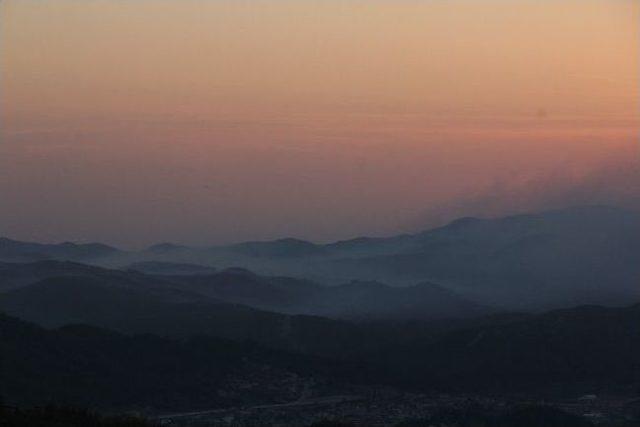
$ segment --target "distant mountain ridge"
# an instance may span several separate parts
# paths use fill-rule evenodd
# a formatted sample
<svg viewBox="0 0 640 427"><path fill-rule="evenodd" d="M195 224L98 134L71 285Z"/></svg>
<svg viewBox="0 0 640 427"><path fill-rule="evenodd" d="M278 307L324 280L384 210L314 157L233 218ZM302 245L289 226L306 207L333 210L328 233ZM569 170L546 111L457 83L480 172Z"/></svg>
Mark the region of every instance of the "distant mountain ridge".
<svg viewBox="0 0 640 427"><path fill-rule="evenodd" d="M199 273L176 274L176 268L181 272L192 266L160 264L165 274L157 275L158 264L151 264L152 274L130 271L113 270L71 262L42 261L34 263L0 263L0 306L29 291L31 296L23 298L22 308L35 303L40 295L49 294L53 297L68 285L75 283L79 286L76 292L77 299L96 284L129 292L146 293L150 303L157 297L169 302L213 302L244 305L257 309L293 315L297 314L323 316L337 319L382 320L422 320L442 318L465 318L488 312L488 310L436 285L425 284L404 288L395 288L379 283L352 282L341 286L323 286L310 281L286 277L263 276L238 268L211 272L207 270ZM44 304L33 309L35 313L53 313L53 309L46 310ZM71 303L73 299L73 292L69 291L70 301L62 300Z"/></svg>
<svg viewBox="0 0 640 427"><path fill-rule="evenodd" d="M242 267L263 275L297 277L334 285L355 281L367 282L376 281L398 286L429 282L456 292L481 304L494 305L517 309L544 309L573 305L596 303L621 305L640 298L640 218L637 212L603 206L585 206L573 208L493 219L461 218L441 227L414 234L383 238L359 238L326 244L317 244L297 239L289 239L200 248L192 248L170 244L161 244L139 252L127 252L101 245L42 245L3 240L0 246L0 260L52 259L77 261L118 268L149 262L198 266L223 270L230 267ZM185 274L199 274L196 267L185 270Z"/></svg>
<svg viewBox="0 0 640 427"><path fill-rule="evenodd" d="M79 244L67 242L56 244L45 244L19 241L11 239L0 237L0 260L10 261L21 260L33 261L50 259L61 260L69 260L86 261L99 259L121 253L119 249L100 243L95 243Z"/></svg>
<svg viewBox="0 0 640 427"><path fill-rule="evenodd" d="M522 214L490 219L467 217L456 219L444 226L412 234L384 237L360 237L323 244L319 244L296 238L284 238L273 240L243 242L226 246L192 247L167 242L153 245L139 252L124 251L115 247L99 243L91 243L81 244L69 242L49 244L26 242L0 237L0 259L4 256L27 257L31 255L59 260L94 259L120 254L134 255L147 253L160 255L183 251L213 252L226 251L257 258L276 258L341 255L376 249L383 253L393 254L416 251L429 239L457 233L461 235L468 232L478 233L482 229L486 232L503 233L507 232L526 235L532 226L549 226L558 232L562 228L574 231L578 228L596 227L596 231L615 231L625 227L640 228L640 213L633 211L607 206L594 205L576 207L530 214ZM606 230L598 230L603 225Z"/></svg>

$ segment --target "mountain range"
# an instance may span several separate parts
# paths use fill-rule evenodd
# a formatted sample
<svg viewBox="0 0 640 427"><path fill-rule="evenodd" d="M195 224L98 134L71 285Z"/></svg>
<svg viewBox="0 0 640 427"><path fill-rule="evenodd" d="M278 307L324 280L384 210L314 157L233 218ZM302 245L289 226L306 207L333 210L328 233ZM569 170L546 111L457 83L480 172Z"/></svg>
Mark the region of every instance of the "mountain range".
<svg viewBox="0 0 640 427"><path fill-rule="evenodd" d="M43 260L75 261L105 267L162 275L206 275L234 267L247 269L262 275L293 277L328 285L341 285L356 281L361 288L363 283L380 282L393 286L409 286L427 282L481 305L520 310L542 310L582 304L621 305L640 298L640 216L634 211L602 206L587 206L494 219L462 218L442 227L418 233L384 238L360 238L328 244L318 244L296 239L244 243L226 246L194 248L165 243L140 251L124 251L101 244L47 244L27 243L6 239L0 239L0 260L25 262Z"/></svg>
<svg viewBox="0 0 640 427"><path fill-rule="evenodd" d="M377 320L429 320L447 318L466 318L490 312L489 308L471 302L453 292L433 284L424 283L413 286L398 288L374 282L352 282L338 286L324 286L307 280L284 277L261 276L244 269L232 268L209 274L175 275L146 274L135 270L115 270L66 261L41 261L33 263L0 263L0 307L20 317L31 320L39 320L48 325L57 325L56 306L63 317L75 310L85 310L90 315L95 315L101 311L90 304L103 305L104 300L122 301L118 306L121 312L127 304L140 300L140 307L148 308L156 304L171 305L177 307L211 305L223 306L230 310L234 307L243 306L253 312L266 311L287 315L322 316L336 319L370 321ZM65 317L65 322L74 321Z"/></svg>
<svg viewBox="0 0 640 427"><path fill-rule="evenodd" d="M120 409L184 410L296 401L310 383L331 384L331 390L383 386L424 393L526 393L573 395L608 393L632 394L640 390L640 261L638 216L632 212L602 207L588 207L489 220L468 218L422 233L385 238L363 238L323 245L289 239L210 248L190 248L164 243L140 252L127 252L99 244L33 244L1 239L0 290L0 393L14 403L37 405L52 401L98 408Z"/></svg>
<svg viewBox="0 0 640 427"><path fill-rule="evenodd" d="M106 409L185 410L295 400L308 381L323 381L336 387L385 385L422 392L491 394L496 393L536 393L543 396L570 396L606 393L633 395L640 386L640 304L623 308L586 306L534 315L486 319L426 333L424 329L409 326L400 333L362 326L344 330L344 347L336 346L331 336L315 335L316 349L323 347L325 356L319 357L306 353L304 348L285 350L203 334L174 338L145 334L123 334L92 326L74 324L49 330L5 315L0 315L0 395L8 397L12 403L38 405L53 402ZM374 348L365 344L372 341L378 343Z"/></svg>

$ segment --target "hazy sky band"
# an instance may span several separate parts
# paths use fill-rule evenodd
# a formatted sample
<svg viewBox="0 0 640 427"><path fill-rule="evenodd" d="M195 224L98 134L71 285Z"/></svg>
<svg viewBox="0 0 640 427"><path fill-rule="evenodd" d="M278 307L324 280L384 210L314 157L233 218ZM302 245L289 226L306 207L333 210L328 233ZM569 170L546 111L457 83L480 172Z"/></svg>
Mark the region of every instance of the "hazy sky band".
<svg viewBox="0 0 640 427"><path fill-rule="evenodd" d="M100 240L133 246L166 239L188 243L211 243L288 235L325 240L361 234L384 234L417 229L452 213L493 213L526 209L552 203L598 201L608 193L620 198L635 194L637 156L640 43L640 3L630 0L278 1L169 0L127 1L6 0L0 3L2 141L0 147L0 234L40 240ZM485 194L495 194L499 200L486 201Z"/></svg>

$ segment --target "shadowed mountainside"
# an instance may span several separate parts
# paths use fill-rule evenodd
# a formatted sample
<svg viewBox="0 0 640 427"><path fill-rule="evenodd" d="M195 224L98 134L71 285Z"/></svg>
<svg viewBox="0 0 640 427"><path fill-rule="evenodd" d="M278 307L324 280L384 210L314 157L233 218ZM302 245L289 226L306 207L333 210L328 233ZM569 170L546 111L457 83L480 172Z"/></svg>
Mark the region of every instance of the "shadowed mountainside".
<svg viewBox="0 0 640 427"><path fill-rule="evenodd" d="M75 301L90 289L90 285L97 284L134 293L144 292L155 298L162 297L165 302L188 302L240 304L259 309L290 314L318 315L340 319L375 320L420 320L469 317L488 312L488 310L438 286L426 283L404 288L394 288L378 283L354 282L339 286L322 286L309 281L285 277L260 276L244 269L228 269L217 273L184 275L167 274L163 275L152 275L131 271L112 270L70 262L43 261L34 263L0 263L0 290L8 293L0 298L0 303L8 304L22 294L30 293L29 297L21 298L32 305L40 296L47 294L49 298L53 298L62 291L64 286L75 284L78 288ZM36 284L44 279L48 284ZM87 287L82 288L83 280L87 282Z"/></svg>
<svg viewBox="0 0 640 427"><path fill-rule="evenodd" d="M75 326L49 331L4 315L0 317L0 392L20 403L39 403L55 397L58 402L98 406L125 407L132 405L151 405L155 407L198 407L202 405L229 405L235 400L227 394L216 397L217 390L226 388L229 375L237 375L251 383L251 363L277 367L281 375L291 371L329 377L338 382L356 384L386 384L422 391L494 393L540 392L549 395L579 395L609 391L631 394L640 387L640 304L626 308L580 307L541 314L472 322L435 332L426 332L424 326L412 325L388 331L361 326L349 328L341 327L345 341L336 346L333 336L314 334L316 353L323 353L325 358L319 359L203 335L199 333L174 340L147 335L126 336L86 326ZM239 401L260 398L269 401L268 396L246 390L232 396ZM365 344L370 340L377 342L376 348ZM181 322L186 319L178 317L169 320ZM299 347L296 354L310 349ZM307 330L304 334L313 334L318 331Z"/></svg>
<svg viewBox="0 0 640 427"><path fill-rule="evenodd" d="M269 312L222 302L195 295L193 299L176 300L171 293L151 293L144 290L128 288L103 279L80 277L54 277L0 295L0 309L8 314L49 327L59 327L66 324L83 323L127 333L151 333L169 337L180 338L198 335L207 335L242 341L251 341L265 344L275 347L316 354L328 354L339 351L347 351L362 343L363 338L358 328L347 323L311 316L293 316Z"/></svg>
<svg viewBox="0 0 640 427"><path fill-rule="evenodd" d="M0 313L0 394L9 399L11 404L38 405L54 402L59 405L80 405L91 408L177 410L233 406L245 404L286 402L295 399L300 392L301 383L289 384L299 375L309 375L311 366L319 374L326 368L322 361L211 337L196 337L178 341L165 339L151 335L126 336L110 331L83 325L66 326L56 330L46 330ZM281 388L276 394L269 391L269 384ZM288 393L283 386L287 384L293 387ZM264 383L256 384L256 378L262 378Z"/></svg>

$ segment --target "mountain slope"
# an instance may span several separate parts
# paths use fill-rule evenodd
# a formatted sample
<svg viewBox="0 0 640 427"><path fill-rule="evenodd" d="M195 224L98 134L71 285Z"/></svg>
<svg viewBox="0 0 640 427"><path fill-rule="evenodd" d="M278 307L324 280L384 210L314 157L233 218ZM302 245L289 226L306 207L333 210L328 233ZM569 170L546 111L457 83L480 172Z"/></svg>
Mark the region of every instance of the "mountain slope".
<svg viewBox="0 0 640 427"><path fill-rule="evenodd" d="M177 276L188 275L208 275L216 273L216 268L204 266L198 264L152 261L142 262L135 262L123 268L125 271L134 271L151 275Z"/></svg>
<svg viewBox="0 0 640 427"><path fill-rule="evenodd" d="M244 305L263 310L292 314L316 315L334 318L344 318L366 320L382 319L391 320L421 320L452 317L470 317L488 311L452 292L432 284L424 284L403 288L394 288L378 283L354 282L339 286L322 286L310 281L286 277L258 275L246 270L237 268L211 273L212 269L188 265L159 263L143 263L140 268L156 272L150 275L130 270L125 271L105 269L71 262L43 261L34 263L0 263L0 292L21 288L45 279L61 278L86 279L93 283L98 283L131 291L144 292L174 302L216 301ZM39 286L33 297L57 287Z"/></svg>
<svg viewBox="0 0 640 427"><path fill-rule="evenodd" d="M452 289L475 301L492 306L498 305L514 309L545 309L584 304L622 305L640 298L640 228L640 213L604 206L584 206L567 209L493 219L461 218L443 227L416 234L384 238L362 238L322 245L299 241L289 244L278 241L247 245L251 250L237 250L238 246L179 252L180 257L216 264L220 267L238 265L263 274L303 277L334 284L356 281L380 281L394 285L405 286L426 281Z"/></svg>
<svg viewBox="0 0 640 427"><path fill-rule="evenodd" d="M81 325L68 326L58 330L46 330L31 324L0 314L0 394L13 404L30 405L42 405L50 402L106 409L187 410L248 404L288 402L297 398L303 386L300 375L306 375L311 365L319 372L325 369L320 361L268 350L255 346L212 338L195 338L182 341L169 340L150 335L126 336L109 331Z"/></svg>
<svg viewBox="0 0 640 427"><path fill-rule="evenodd" d="M623 308L607 308L596 306L585 306L520 317L485 325L469 325L441 335L434 339L408 343L390 348L384 357L385 363L392 361L395 366L403 367L400 371L405 383L423 387L427 383L468 390L499 390L503 391L534 389L543 390L547 393L598 393L603 390L624 390L633 393L640 384L640 304Z"/></svg>
<svg viewBox="0 0 640 427"><path fill-rule="evenodd" d="M246 305L266 310L294 314L305 314L356 320L425 320L445 318L461 318L477 316L490 310L437 285L425 283L407 287L392 287L376 282L361 282L355 281L337 286L321 286L305 280L282 277L261 276L237 269L224 271L216 275L180 278L186 289L222 300Z"/></svg>
<svg viewBox="0 0 640 427"><path fill-rule="evenodd" d="M170 294L122 286L103 279L82 277L53 277L0 295L0 309L8 314L49 327L58 327L72 323L83 323L127 333L150 333L177 338L206 335L241 341L252 341L274 347L312 354L329 355L338 352L347 354L362 345L365 337L360 329L347 323L311 316L292 316L253 309L245 306L231 304L197 295L192 299L177 300Z"/></svg>
<svg viewBox="0 0 640 427"><path fill-rule="evenodd" d="M640 216L632 212L603 207L585 207L532 215L523 215L493 220L463 219L441 228L413 236L411 245L404 252L371 257L343 259L335 265L355 276L381 277L390 281L412 281L420 278L446 284L484 302L515 307L556 307L589 303L624 304L640 298L640 225Z"/></svg>
<svg viewBox="0 0 640 427"><path fill-rule="evenodd" d="M367 329L364 341L355 329L344 329L357 351L333 347L323 334L313 335L319 345L327 346L324 353L337 369L331 369L326 360L309 358L214 338L192 338L176 341L150 336L126 336L85 326L67 327L51 332L5 316L0 316L0 393L22 403L42 403L53 397L59 402L124 408L133 404L167 408L227 405L248 399L274 399L257 391L221 396L217 391L229 387L230 376L243 379L239 383L261 387L292 371L302 375L331 375L338 380L374 384L386 384L426 391L489 393L541 392L550 396L572 396L602 392L632 394L640 384L640 305L623 308L580 307L541 314L472 322L433 334L416 325L404 325L399 335L390 329L384 338L379 330ZM255 382L251 368L255 363L276 367L277 376ZM379 343L378 348L365 345L370 338Z"/></svg>
<svg viewBox="0 0 640 427"><path fill-rule="evenodd" d="M203 248L192 248L164 243L140 252L125 252L98 245L43 245L17 242L6 239L0 240L0 260L3 254L22 258L84 259L88 262L125 268L132 263L144 262L197 264L203 272L214 265L218 271L239 266L266 276L283 276L304 278L321 283L342 284L351 281L378 281L399 286L428 282L453 290L465 297L485 305L506 307L512 309L544 309L583 304L621 305L640 298L640 213L602 206L587 206L568 209L494 219L462 218L442 227L416 234L382 238L361 238L328 244L317 244L295 239L284 239L268 242L249 242L235 245ZM197 269L193 265L189 274Z"/></svg>
<svg viewBox="0 0 640 427"><path fill-rule="evenodd" d="M310 302L315 313L329 317L345 318L355 320L428 320L452 318L469 318L488 313L490 309L474 303L449 290L434 284L426 282L411 286L403 287L392 287L376 282L365 282L353 281L343 285L324 288L323 294L316 299Z"/></svg>

